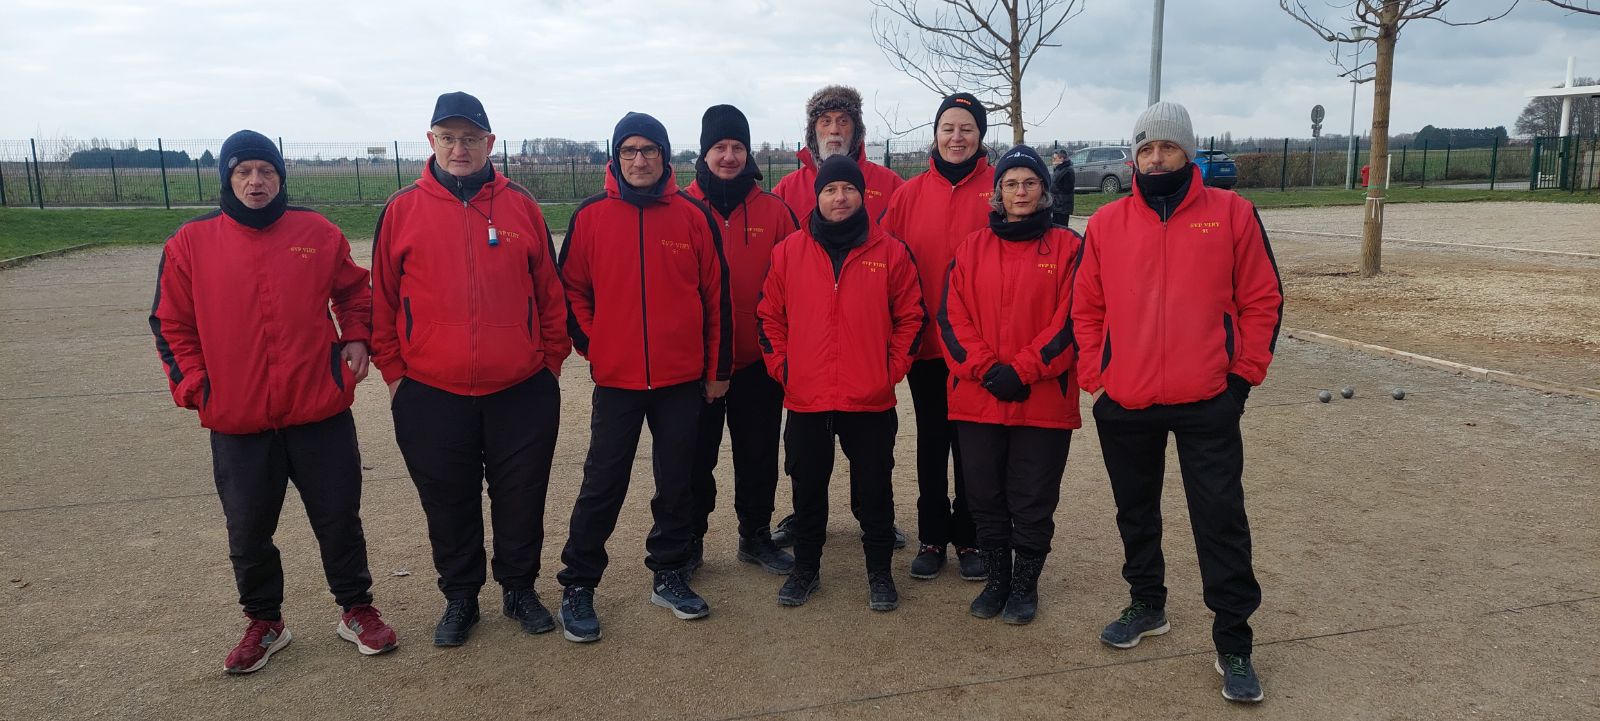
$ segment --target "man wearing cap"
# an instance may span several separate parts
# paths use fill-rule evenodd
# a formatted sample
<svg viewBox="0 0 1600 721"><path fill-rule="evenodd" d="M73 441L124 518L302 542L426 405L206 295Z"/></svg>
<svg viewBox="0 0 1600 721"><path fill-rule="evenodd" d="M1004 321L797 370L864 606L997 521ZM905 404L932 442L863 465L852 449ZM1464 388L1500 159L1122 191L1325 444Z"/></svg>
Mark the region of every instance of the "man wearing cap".
<svg viewBox="0 0 1600 721"><path fill-rule="evenodd" d="M665 127L650 115L630 112L615 126L604 192L586 199L573 213L560 260L575 347L589 360L594 383L590 446L558 578L564 588L561 612L565 638L579 643L599 640L602 628L593 608L594 591L609 563L605 545L614 530L629 484L642 424L650 425L655 486L651 507L654 524L646 541L646 566L654 573L650 601L684 620L708 616L710 606L689 587L695 517L690 477L701 408L726 394L733 365L733 314L717 222L706 207L677 190L670 164L671 150Z"/></svg>
<svg viewBox="0 0 1600 721"><path fill-rule="evenodd" d="M847 155L856 161L866 181L865 204L870 221L876 222L886 211L890 197L906 181L893 171L865 158L865 132L862 115L862 97L855 88L832 84L815 92L807 102L806 147L798 152L799 168L781 179L773 192L785 201L798 218L807 218L816 206L816 195L812 190L820 163L834 155Z"/></svg>
<svg viewBox="0 0 1600 721"><path fill-rule="evenodd" d="M530 634L552 631L555 622L535 592L543 541L546 494L559 423L559 371L572 346L566 330L566 308L546 222L532 194L496 171L490 161L496 140L481 102L470 94L455 92L439 96L427 136L433 152L416 182L391 196L379 217L373 250L374 360L390 389L396 438L425 512L435 568L447 606L435 630L435 646L461 646L479 619L478 596L487 576L481 496L487 483L494 536L493 576L502 589L502 611Z"/></svg>
<svg viewBox="0 0 1600 721"><path fill-rule="evenodd" d="M372 605L371 579L360 515L361 465L351 407L356 386L368 372L367 342L372 332L368 273L353 262L348 242L337 227L314 211L287 205L284 162L276 145L259 133L243 129L225 140L219 158L221 208L186 222L166 242L158 269L157 288L149 320L175 405L197 411L201 425L210 430L214 478L226 521L230 554L241 605L249 621L244 636L225 661L224 671L237 675L256 671L293 638L282 617L284 578L279 551L273 542L289 479L299 493L318 543L329 588L344 611L336 632L368 656L394 650L397 638Z"/></svg>
<svg viewBox="0 0 1600 721"><path fill-rule="evenodd" d="M701 563L710 514L714 510L717 490L714 474L720 453L725 421L731 436L733 471L733 504L738 520L738 558L775 574L788 574L794 560L773 543L770 531L778 473L778 445L782 416L783 388L766 373L757 342L755 310L774 244L798 229L795 217L782 200L757 185L762 176L754 158L749 154L750 132L745 114L729 104L708 107L703 116L696 176L685 192L708 206L719 226L728 267L733 312L733 370L727 395L711 402L701 411L692 474L695 514L692 567Z"/></svg>
<svg viewBox="0 0 1600 721"><path fill-rule="evenodd" d="M1258 703L1264 697L1251 660L1253 637L1247 618L1259 607L1261 592L1252 570L1250 534L1244 506L1241 417L1250 388L1264 381L1281 323L1284 296L1268 238L1253 205L1233 192L1205 186L1192 157L1196 143L1186 108L1163 100L1145 110L1134 125L1135 182L1132 194L1100 209L1089 221L1083 258L1075 283L1073 311L1080 385L1094 396L1093 413L1117 509L1117 523L1125 551L1123 574L1130 586L1130 604L1101 634L1100 641L1117 648L1132 648L1143 638L1168 632L1160 502L1168 432L1174 434L1202 579L1205 604L1215 615L1212 634L1225 699Z"/></svg>
<svg viewBox="0 0 1600 721"><path fill-rule="evenodd" d="M970 93L956 93L943 98L935 113L933 142L927 169L894 192L883 220L886 230L906 243L915 255L923 289L937 289L929 294L929 305L935 314L941 308L945 275L955 251L971 233L987 225L995 174L982 141L988 125L984 104ZM934 324L926 326L917 358L906 376L916 417L917 503L919 550L909 566L912 578L934 579L946 563L948 547L955 547L960 575L965 580L982 581L987 575L986 564L976 548L975 528L966 494L965 471L954 423L948 418L949 369L941 352ZM949 471L952 454L955 461L954 479Z"/></svg>
<svg viewBox="0 0 1600 721"><path fill-rule="evenodd" d="M796 538L795 565L777 596L780 605L801 606L820 588L820 562L828 515L828 487L834 466L834 436L849 460L851 509L861 527L870 608L881 612L896 609L899 599L889 566L894 543L892 473L897 425L895 386L909 370L926 316L915 263L906 245L869 220L862 198L868 185L854 159L837 154L824 161L813 184L818 198L805 226L776 246L758 309L760 341L768 373L784 385L784 406L790 411L785 437L787 471L793 484L795 516L791 527Z"/></svg>

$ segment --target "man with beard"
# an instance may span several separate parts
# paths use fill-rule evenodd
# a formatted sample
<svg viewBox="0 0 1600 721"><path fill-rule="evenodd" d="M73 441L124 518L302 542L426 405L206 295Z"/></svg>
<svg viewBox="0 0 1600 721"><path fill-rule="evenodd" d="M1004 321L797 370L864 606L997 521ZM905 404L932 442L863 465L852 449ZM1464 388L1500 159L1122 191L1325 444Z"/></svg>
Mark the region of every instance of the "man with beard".
<svg viewBox="0 0 1600 721"><path fill-rule="evenodd" d="M733 502L738 521L739 540L737 558L775 574L788 574L794 559L773 543L770 531L778 473L778 443L782 417L783 388L765 372L756 338L756 307L774 244L798 229L795 217L780 198L759 188L761 173L749 152L750 132L746 116L732 105L716 105L704 111L695 179L686 190L688 195L708 205L721 230L734 312L733 372L727 394L702 408L691 477L695 512L691 567L697 569L703 560L704 538L717 497L715 474L725 423L731 436L733 471Z"/></svg>
<svg viewBox="0 0 1600 721"><path fill-rule="evenodd" d="M862 117L862 99L858 91L848 86L832 85L818 90L807 102L806 147L798 152L801 167L780 180L773 192L785 201L798 219L808 217L816 205L816 194L812 191L819 165L830 156L844 154L856 161L866 181L865 204L870 220L876 222L887 209L890 196L906 181L893 171L870 161L865 156L864 127Z"/></svg>

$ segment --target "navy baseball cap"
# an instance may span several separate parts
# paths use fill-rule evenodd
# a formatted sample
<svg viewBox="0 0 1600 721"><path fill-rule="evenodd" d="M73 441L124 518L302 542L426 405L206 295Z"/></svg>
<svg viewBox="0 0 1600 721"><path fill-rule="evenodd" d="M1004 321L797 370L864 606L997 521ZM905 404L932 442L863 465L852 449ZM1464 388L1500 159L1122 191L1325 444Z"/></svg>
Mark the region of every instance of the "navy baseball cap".
<svg viewBox="0 0 1600 721"><path fill-rule="evenodd" d="M452 118L463 118L486 132L492 132L487 116L482 104L476 97L464 92L457 91L443 94L438 98L430 125L436 125L442 121Z"/></svg>

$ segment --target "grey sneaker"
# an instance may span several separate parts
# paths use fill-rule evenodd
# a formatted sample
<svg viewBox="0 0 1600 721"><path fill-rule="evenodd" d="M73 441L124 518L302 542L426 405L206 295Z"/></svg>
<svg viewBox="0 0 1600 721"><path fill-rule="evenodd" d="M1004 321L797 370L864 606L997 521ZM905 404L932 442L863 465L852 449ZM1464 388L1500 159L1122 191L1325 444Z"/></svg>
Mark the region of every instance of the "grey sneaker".
<svg viewBox="0 0 1600 721"><path fill-rule="evenodd" d="M1119 618L1106 626L1099 638L1104 643L1110 646L1123 649L1135 647L1143 637L1162 635L1171 630L1163 609L1154 608L1142 601L1135 600L1123 610Z"/></svg>
<svg viewBox="0 0 1600 721"><path fill-rule="evenodd" d="M1262 701L1264 696L1261 685L1252 664L1250 654L1228 654L1218 653L1213 666L1223 677L1222 695L1227 700L1245 703L1257 703Z"/></svg>

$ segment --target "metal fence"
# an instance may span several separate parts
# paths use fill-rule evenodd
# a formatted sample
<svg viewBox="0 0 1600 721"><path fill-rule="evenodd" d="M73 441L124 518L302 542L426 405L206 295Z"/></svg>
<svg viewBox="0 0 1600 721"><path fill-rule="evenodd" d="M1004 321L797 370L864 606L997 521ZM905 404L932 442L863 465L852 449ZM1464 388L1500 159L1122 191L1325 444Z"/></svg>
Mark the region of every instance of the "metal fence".
<svg viewBox="0 0 1600 721"><path fill-rule="evenodd" d="M0 205L18 207L109 206L145 207L214 206L222 186L215 162L222 140L173 140L161 138L110 143L38 140L0 141ZM278 141L289 167L286 188L295 204L378 203L419 176L431 151L425 142L297 143ZM608 149L605 141L501 140L493 160L502 172L545 202L575 202L602 190ZM1515 142L1486 148L1464 148L1391 145L1391 185L1476 184L1496 187L1537 185L1529 175L1535 159L1532 144ZM1343 187L1349 161L1343 141L1280 140L1264 146L1202 139L1202 147L1227 152L1238 164L1238 188L1298 189ZM1592 192L1600 187L1600 138L1574 139L1561 146L1562 164L1562 190ZM927 169L930 140L899 139L868 144L867 156L908 178ZM795 142L756 143L755 154L764 171L764 185L769 189L797 166ZM1104 145L1125 145L1125 141L1049 140L1035 145L1041 152ZM673 163L682 185L693 176L693 159L680 152ZM1355 169L1369 164L1369 149L1364 141L1356 151ZM1549 160L1540 174L1549 176Z"/></svg>

